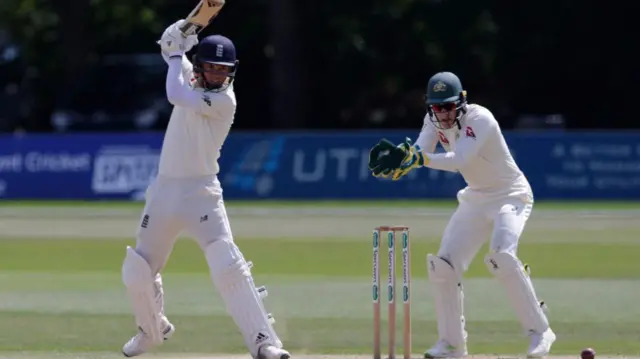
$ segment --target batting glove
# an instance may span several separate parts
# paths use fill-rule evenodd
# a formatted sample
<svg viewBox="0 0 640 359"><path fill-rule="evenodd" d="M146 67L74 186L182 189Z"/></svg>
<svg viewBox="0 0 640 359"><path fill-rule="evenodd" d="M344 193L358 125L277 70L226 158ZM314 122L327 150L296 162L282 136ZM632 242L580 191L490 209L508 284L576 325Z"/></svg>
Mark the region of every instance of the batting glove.
<svg viewBox="0 0 640 359"><path fill-rule="evenodd" d="M197 35L191 35L185 38L179 28L185 21L181 19L176 22L165 29L161 38L157 43L160 45L163 56L167 57L176 56L180 56L192 49L196 45L198 44L198 40Z"/></svg>
<svg viewBox="0 0 640 359"><path fill-rule="evenodd" d="M171 26L168 29L171 34L175 36L180 36L185 37L180 29L180 28L185 22L185 20L181 19L175 23ZM198 39L197 35L193 35L187 36L185 40L185 52L187 52L191 50L194 46L198 44Z"/></svg>

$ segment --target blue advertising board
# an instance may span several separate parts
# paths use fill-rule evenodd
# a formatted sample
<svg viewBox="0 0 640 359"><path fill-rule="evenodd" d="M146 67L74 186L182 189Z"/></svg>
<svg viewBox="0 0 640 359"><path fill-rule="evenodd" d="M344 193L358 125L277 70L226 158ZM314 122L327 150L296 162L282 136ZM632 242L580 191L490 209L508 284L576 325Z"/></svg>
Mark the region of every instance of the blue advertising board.
<svg viewBox="0 0 640 359"><path fill-rule="evenodd" d="M0 135L0 198L18 199L124 199L140 197L151 179L156 175L160 149L163 138L160 134L70 134L61 135L28 134L24 135Z"/></svg>
<svg viewBox="0 0 640 359"><path fill-rule="evenodd" d="M222 150L220 178L226 199L313 199L454 198L457 191L466 185L460 174L428 169L415 170L400 181L383 180L372 177L367 169L368 149L383 136L395 142L417 135L417 131L329 133L234 133L229 137ZM34 135L0 135L0 199L140 199L150 180L156 176L163 134L159 133ZM531 182L536 199L640 199L640 133L612 133L512 132L504 134L518 164Z"/></svg>

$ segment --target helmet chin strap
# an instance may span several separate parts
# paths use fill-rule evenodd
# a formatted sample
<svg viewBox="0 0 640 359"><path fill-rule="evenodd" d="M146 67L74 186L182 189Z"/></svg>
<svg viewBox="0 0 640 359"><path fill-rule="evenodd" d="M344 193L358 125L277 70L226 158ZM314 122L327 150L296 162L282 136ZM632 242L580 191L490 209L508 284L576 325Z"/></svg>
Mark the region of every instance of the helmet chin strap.
<svg viewBox="0 0 640 359"><path fill-rule="evenodd" d="M221 92L227 89L231 85L233 81L233 77L230 76L226 77L224 81L218 84L213 84L207 81L205 74L203 72L199 72L197 78L197 82L199 86L207 91L216 92Z"/></svg>
<svg viewBox="0 0 640 359"><path fill-rule="evenodd" d="M466 104L463 104L461 107L456 109L456 117L453 121L453 125L452 126L448 128L444 128L440 125L436 126L438 128L442 130L450 130L455 128L456 126L458 130L461 130L461 120L462 118L467 112ZM438 119L437 115L432 111L429 111L429 116L431 119L432 123L436 124L436 123L440 124L442 121Z"/></svg>
<svg viewBox="0 0 640 359"><path fill-rule="evenodd" d="M436 117L438 116L432 110L430 105L427 105L427 112L433 124L438 128L442 130L448 130L452 129L457 126L457 130L461 130L461 125L460 121L463 116L467 113L467 92L464 90L459 93L459 98L456 103L456 117L454 121L456 125L446 129L439 127L436 123L440 124L440 120Z"/></svg>
<svg viewBox="0 0 640 359"><path fill-rule="evenodd" d="M461 131L461 125L460 121L467 111L466 106L466 104L462 104L462 106L457 110L458 114L455 121L459 131L460 129Z"/></svg>

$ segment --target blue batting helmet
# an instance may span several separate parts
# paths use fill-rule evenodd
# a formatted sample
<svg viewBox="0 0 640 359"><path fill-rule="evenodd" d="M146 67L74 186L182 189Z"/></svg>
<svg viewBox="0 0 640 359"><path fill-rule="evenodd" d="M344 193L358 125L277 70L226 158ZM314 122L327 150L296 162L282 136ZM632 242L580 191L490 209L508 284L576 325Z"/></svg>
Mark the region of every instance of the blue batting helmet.
<svg viewBox="0 0 640 359"><path fill-rule="evenodd" d="M201 83L207 90L221 91L227 88L234 79L239 62L236 57L236 50L232 41L226 37L219 35L211 35L203 39L199 43L196 53L193 58L194 72L199 75ZM229 79L223 83L210 83L201 75L206 72L211 73L211 72L226 76ZM228 71L224 72L206 69L202 65L206 63L216 65L221 65L228 66Z"/></svg>

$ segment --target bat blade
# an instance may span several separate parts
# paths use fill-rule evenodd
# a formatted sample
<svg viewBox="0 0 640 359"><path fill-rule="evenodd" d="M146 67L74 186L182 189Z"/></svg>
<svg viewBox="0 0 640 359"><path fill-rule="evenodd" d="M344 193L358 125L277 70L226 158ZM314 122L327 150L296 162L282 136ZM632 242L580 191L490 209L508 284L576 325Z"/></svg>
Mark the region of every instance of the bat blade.
<svg viewBox="0 0 640 359"><path fill-rule="evenodd" d="M200 0L199 4L195 7L185 20L185 23L180 28L180 30L185 37L196 34L200 32L213 21L225 4L225 0Z"/></svg>

